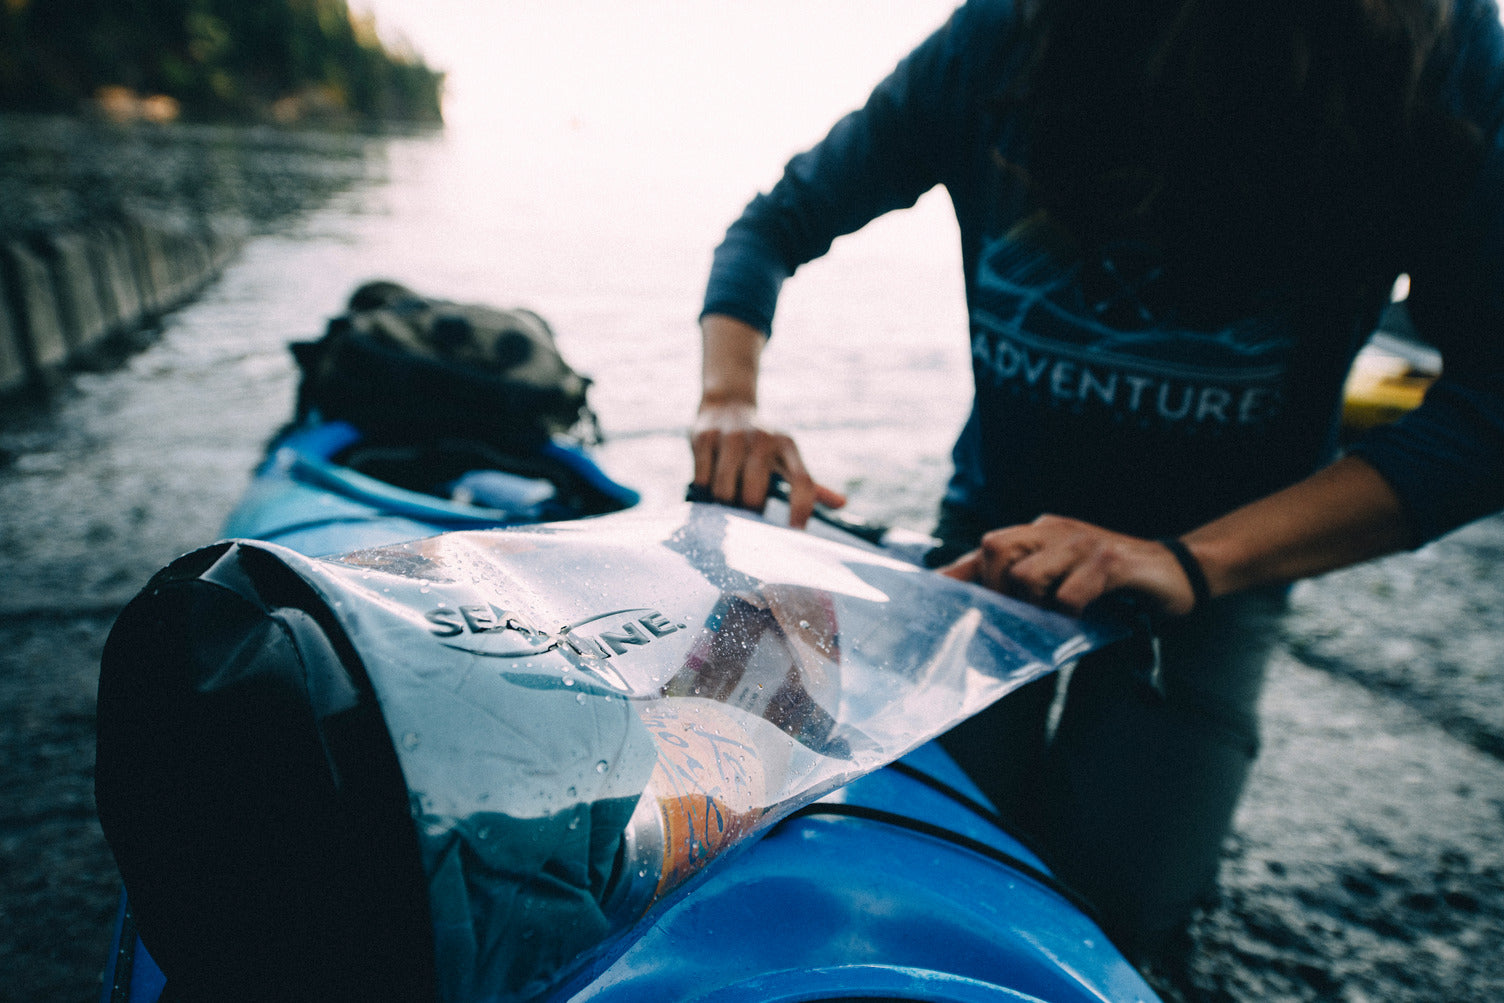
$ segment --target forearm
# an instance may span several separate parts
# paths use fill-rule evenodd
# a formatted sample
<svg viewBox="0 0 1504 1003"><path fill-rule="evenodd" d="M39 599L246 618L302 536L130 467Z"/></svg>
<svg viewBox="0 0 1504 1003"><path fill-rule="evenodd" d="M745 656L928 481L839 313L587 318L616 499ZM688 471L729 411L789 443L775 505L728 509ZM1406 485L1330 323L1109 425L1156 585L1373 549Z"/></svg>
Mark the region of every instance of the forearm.
<svg viewBox="0 0 1504 1003"><path fill-rule="evenodd" d="M766 339L760 331L746 323L726 315L708 314L701 319L702 345L702 388L701 409L717 406L745 406L750 409L756 407L758 377L761 353Z"/></svg>
<svg viewBox="0 0 1504 1003"><path fill-rule="evenodd" d="M1405 548L1410 536L1400 499L1386 480L1368 462L1350 456L1284 490L1236 510L1181 537L1204 569L1213 596L1269 584L1285 583L1330 571Z"/></svg>

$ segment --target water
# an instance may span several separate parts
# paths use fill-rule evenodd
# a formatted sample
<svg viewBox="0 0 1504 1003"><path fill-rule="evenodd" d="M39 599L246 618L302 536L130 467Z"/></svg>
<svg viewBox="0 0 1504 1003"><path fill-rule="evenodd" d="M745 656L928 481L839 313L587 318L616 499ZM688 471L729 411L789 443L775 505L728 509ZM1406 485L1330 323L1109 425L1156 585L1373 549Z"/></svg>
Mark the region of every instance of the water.
<svg viewBox="0 0 1504 1003"><path fill-rule="evenodd" d="M728 5L716 18L687 3L659 0L620 12L576 2L506 6L473 35L508 38L483 89L471 82L447 135L390 139L320 172L314 157L263 183L283 193L308 171L302 212L270 216L217 284L165 322L158 340L114 371L76 374L47 407L12 411L0 425L0 676L0 883L0 961L22 977L6 989L43 998L80 998L102 964L116 878L91 815L93 681L103 635L117 606L177 553L214 540L270 433L291 413L295 374L286 341L315 336L358 282L386 276L440 296L535 308L555 326L566 358L597 381L591 398L608 436L601 462L653 504L680 498L690 472L685 435L698 390L697 309L712 246L745 200L870 85L950 4L916 2L879 19L859 0L833 0L806 11L790 1ZM1197 923L1185 962L1162 973L1166 994L1202 999L1484 1000L1504 994L1504 561L1504 525L1493 519L1427 550L1301 586L1265 703L1265 745L1223 869L1227 900ZM764 416L797 437L816 476L851 495L855 510L926 531L970 394L959 258L944 196L936 194L844 241L788 283L764 369Z"/></svg>

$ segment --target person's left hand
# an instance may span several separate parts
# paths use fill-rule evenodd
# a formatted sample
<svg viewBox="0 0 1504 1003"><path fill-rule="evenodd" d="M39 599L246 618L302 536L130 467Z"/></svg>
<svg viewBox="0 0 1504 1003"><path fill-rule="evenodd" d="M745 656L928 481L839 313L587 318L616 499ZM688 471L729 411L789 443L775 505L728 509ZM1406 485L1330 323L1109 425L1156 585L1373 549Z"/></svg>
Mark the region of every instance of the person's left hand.
<svg viewBox="0 0 1504 1003"><path fill-rule="evenodd" d="M1077 614L1095 599L1123 588L1145 596L1161 612L1179 616L1191 611L1196 599L1184 570L1167 548L1156 541L1120 534L1077 520L1044 514L1030 524L994 530L983 536L980 547L938 570L955 579L977 583L1016 598Z"/></svg>

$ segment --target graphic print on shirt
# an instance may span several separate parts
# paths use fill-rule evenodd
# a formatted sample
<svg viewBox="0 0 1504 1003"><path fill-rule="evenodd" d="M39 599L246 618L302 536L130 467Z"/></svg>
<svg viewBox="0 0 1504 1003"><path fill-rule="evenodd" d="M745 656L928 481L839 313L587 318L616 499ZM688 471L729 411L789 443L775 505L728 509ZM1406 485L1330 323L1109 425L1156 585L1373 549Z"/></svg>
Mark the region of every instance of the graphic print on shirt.
<svg viewBox="0 0 1504 1003"><path fill-rule="evenodd" d="M1294 343L1289 326L1270 316L1248 319L1218 330L1195 330L1177 323L1171 312L1145 306L1146 293L1161 276L1154 257L1126 243L1105 258L1085 277L1080 262L1065 262L1039 245L1005 236L988 242L981 254L971 315L973 363L979 394L1007 393L1082 415L1095 411L1115 423L1207 434L1231 429L1246 430L1269 423L1280 411L1281 390Z"/></svg>

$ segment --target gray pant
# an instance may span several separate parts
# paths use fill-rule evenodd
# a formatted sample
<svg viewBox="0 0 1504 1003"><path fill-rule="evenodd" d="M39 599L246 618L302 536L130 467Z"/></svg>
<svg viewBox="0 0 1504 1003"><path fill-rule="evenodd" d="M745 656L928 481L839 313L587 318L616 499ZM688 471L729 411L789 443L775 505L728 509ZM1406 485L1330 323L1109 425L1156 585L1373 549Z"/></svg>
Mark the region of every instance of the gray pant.
<svg viewBox="0 0 1504 1003"><path fill-rule="evenodd" d="M1052 676L1025 687L942 736L941 743L1057 874L1097 906L1107 932L1130 954L1150 952L1187 922L1195 908L1212 896L1223 842L1258 746L1257 701L1287 590L1280 588L1218 599L1187 617L1164 624L1159 635L1164 697L1156 696L1140 683L1138 645L1110 648L1084 658L1068 676Z"/></svg>

